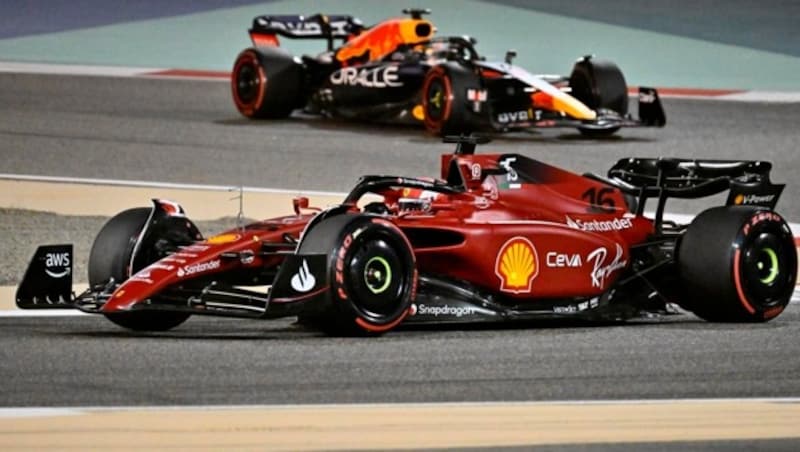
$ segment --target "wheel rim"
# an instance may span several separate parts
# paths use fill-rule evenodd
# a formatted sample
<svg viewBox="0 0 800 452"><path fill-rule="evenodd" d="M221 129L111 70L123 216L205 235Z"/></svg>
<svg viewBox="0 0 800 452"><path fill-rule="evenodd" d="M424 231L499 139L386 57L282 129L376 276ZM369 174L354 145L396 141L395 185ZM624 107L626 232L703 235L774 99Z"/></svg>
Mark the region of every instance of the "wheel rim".
<svg viewBox="0 0 800 452"><path fill-rule="evenodd" d="M446 100L447 90L441 78L438 77L431 80L426 91L426 102L427 110L426 114L432 121L442 121L446 105Z"/></svg>
<svg viewBox="0 0 800 452"><path fill-rule="evenodd" d="M354 308L364 317L378 323L391 320L402 312L402 300L406 295L405 291L408 277L404 271L404 260L397 252L393 238L378 232L377 236L367 237L359 237L360 243L354 246L349 263L349 272L345 284Z"/></svg>
<svg viewBox="0 0 800 452"><path fill-rule="evenodd" d="M758 253L759 257L757 263L757 268L759 272L763 277L760 278L760 282L766 285L770 285L775 282L780 271L780 265L776 251L769 247L764 247Z"/></svg>
<svg viewBox="0 0 800 452"><path fill-rule="evenodd" d="M377 295L386 291L392 280L392 272L391 267L386 259L380 256L376 256L369 259L365 265L364 274L364 281L366 286L372 293Z"/></svg>
<svg viewBox="0 0 800 452"><path fill-rule="evenodd" d="M261 79L257 69L250 61L249 63L242 64L236 74L236 95L243 104L248 104L253 102L258 97L260 90Z"/></svg>
<svg viewBox="0 0 800 452"><path fill-rule="evenodd" d="M744 244L742 265L739 270L749 299L762 307L770 307L782 303L793 291L793 280L792 259L793 245L784 243L784 237L772 232L762 232Z"/></svg>

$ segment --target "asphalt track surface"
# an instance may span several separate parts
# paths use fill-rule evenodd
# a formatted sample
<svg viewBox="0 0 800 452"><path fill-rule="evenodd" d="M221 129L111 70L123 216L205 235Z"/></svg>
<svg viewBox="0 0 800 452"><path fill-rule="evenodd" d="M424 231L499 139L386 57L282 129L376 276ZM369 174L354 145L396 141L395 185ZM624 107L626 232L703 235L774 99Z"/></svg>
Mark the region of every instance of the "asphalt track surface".
<svg viewBox="0 0 800 452"><path fill-rule="evenodd" d="M0 173L10 173L270 187L295 189L348 191L362 174L438 176L440 153L452 152L452 147L414 127L357 124L297 116L283 121L259 122L242 119L232 105L229 85L223 82L65 76L0 74ZM634 156L660 156L735 159L764 159L774 162L773 181L788 184L777 209L792 222L800 221L800 184L791 183L800 170L796 134L800 111L794 103L756 103L679 99L663 99L669 125L663 129L628 129L608 140L585 139L570 129L501 135L483 151L517 152L580 172L592 171L603 174L619 158ZM670 201L668 210L678 213L693 213L722 201L715 199L688 202Z"/></svg>
<svg viewBox="0 0 800 452"><path fill-rule="evenodd" d="M286 403L636 399L800 396L800 307L793 303L781 317L765 325L710 325L686 314L626 325L527 324L522 328L421 329L398 331L376 339L331 339L297 328L290 320L265 322L195 317L169 334L131 334L98 317L0 318L0 406L82 406ZM216 82L84 77L0 75L0 173L14 173L346 191L365 172L436 176L439 154L451 149L416 128L350 124L301 117L274 123L243 121L233 109L227 84ZM631 155L769 159L776 163L773 180L789 183L778 208L792 221L800 220L799 188L790 182L800 168L796 153L796 128L800 114L795 105L665 99L669 126L661 130L626 130L615 140L585 140L569 130L503 136L487 147L504 152L519 152L580 171L603 172L615 159Z"/></svg>
<svg viewBox="0 0 800 452"><path fill-rule="evenodd" d="M357 339L324 337L293 325L290 320L266 321L196 318L168 333L134 335L97 316L0 319L0 406L82 406L354 403L492 401L597 400L747 397L784 397L800 395L800 344L800 307L793 303L783 315L771 323L754 325L708 324L686 314L642 323L596 326L543 322L511 328L415 329L397 331L380 338Z"/></svg>

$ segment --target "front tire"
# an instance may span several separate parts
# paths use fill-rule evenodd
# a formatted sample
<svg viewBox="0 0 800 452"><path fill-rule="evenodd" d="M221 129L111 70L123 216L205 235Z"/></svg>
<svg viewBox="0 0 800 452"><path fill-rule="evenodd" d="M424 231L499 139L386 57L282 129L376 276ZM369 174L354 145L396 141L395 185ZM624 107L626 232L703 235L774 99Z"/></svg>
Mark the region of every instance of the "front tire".
<svg viewBox="0 0 800 452"><path fill-rule="evenodd" d="M135 245L150 216L151 208L134 208L122 212L113 217L105 224L96 237L90 252L88 268L88 275L90 287L107 284L113 277L114 283L122 283L139 270L155 260L154 256L149 256L144 262L138 258L134 264L132 260ZM165 331L180 325L191 316L187 313L162 311L132 311L104 314L107 319L121 327L138 331Z"/></svg>
<svg viewBox="0 0 800 452"><path fill-rule="evenodd" d="M628 97L626 81L620 69L613 62L602 60L595 60L587 57L578 61L574 66L569 81L571 95L598 113L611 112L620 116L625 116L628 112ZM583 135L593 137L609 136L618 131L619 127L605 129L577 128Z"/></svg>
<svg viewBox="0 0 800 452"><path fill-rule="evenodd" d="M764 322L774 318L782 312L791 299L795 286L797 274L797 254L793 235L785 220L776 213L768 210L750 207L735 206L713 208L703 212L693 221L680 241L678 252L679 275L685 286L685 293L681 305L706 320L716 322Z"/></svg>
<svg viewBox="0 0 800 452"><path fill-rule="evenodd" d="M331 256L329 263L329 304L323 312L302 316L300 320L305 321L331 335L350 336L379 335L392 329L403 321L408 314L416 292L417 277L414 253L410 244L403 233L390 221L371 215L342 215L326 219L311 230L298 252L323 252Z"/></svg>

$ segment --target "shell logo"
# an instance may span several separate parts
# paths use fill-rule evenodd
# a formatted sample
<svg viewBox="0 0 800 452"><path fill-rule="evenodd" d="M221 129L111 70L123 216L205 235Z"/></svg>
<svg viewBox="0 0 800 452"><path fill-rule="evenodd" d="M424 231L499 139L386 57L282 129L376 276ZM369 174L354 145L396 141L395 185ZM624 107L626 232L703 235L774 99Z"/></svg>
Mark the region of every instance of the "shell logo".
<svg viewBox="0 0 800 452"><path fill-rule="evenodd" d="M538 255L533 244L525 237L518 236L510 239L502 246L497 256L495 267L495 272L501 281L500 291L515 293L530 293L533 280L537 277L539 268Z"/></svg>
<svg viewBox="0 0 800 452"><path fill-rule="evenodd" d="M734 203L735 205L739 205L743 204L745 198L743 194L738 194L734 199Z"/></svg>

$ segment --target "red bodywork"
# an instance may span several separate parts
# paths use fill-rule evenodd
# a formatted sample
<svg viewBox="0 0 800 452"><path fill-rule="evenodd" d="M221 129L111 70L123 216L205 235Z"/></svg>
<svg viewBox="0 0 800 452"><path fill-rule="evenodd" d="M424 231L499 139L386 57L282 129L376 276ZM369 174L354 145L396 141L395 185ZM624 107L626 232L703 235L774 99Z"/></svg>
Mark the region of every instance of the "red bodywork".
<svg viewBox="0 0 800 452"><path fill-rule="evenodd" d="M652 220L631 214L623 193L609 185L516 154L442 155L442 181L434 182L449 190L424 190L409 182L427 180L396 178L396 184L371 191L382 197L387 209L382 214L404 232L413 246L420 275L435 275L466 282L489 293L496 293L518 304L535 303L541 299L595 297L608 290L630 263L630 245L644 242L655 230ZM139 271L121 285L102 308L102 312L124 311L155 296L163 290L194 279L277 268L286 255L260 253L266 245L300 241L304 229L314 215L302 212L302 204L294 206L299 214L262 221L197 242ZM362 202L347 207L357 212ZM272 299L273 303L293 301Z"/></svg>

